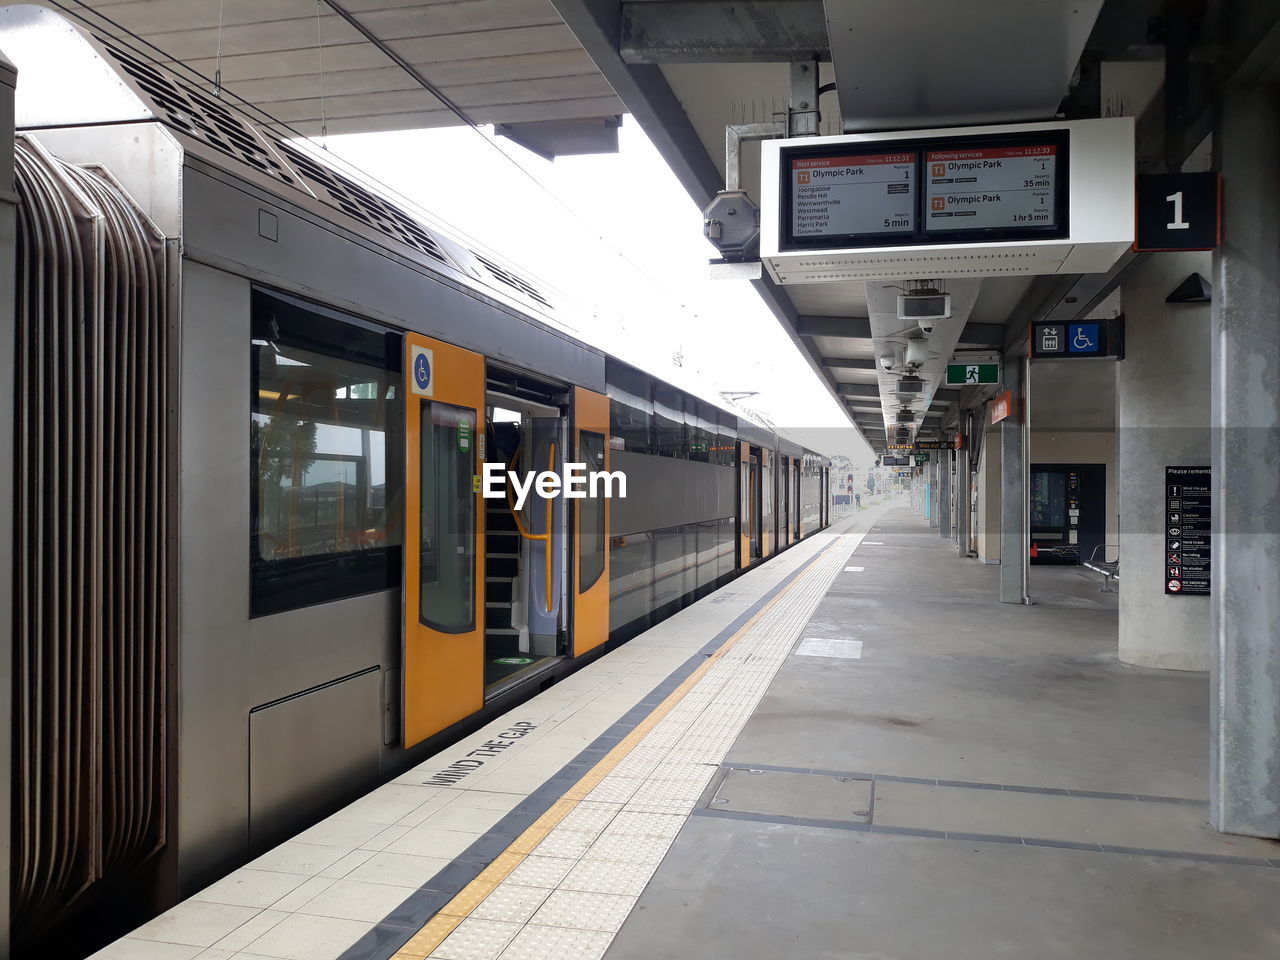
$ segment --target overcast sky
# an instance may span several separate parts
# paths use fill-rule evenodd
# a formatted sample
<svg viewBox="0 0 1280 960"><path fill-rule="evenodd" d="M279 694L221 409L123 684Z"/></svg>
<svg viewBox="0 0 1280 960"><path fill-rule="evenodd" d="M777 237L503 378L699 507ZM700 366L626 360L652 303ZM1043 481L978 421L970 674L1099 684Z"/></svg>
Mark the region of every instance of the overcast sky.
<svg viewBox="0 0 1280 960"><path fill-rule="evenodd" d="M628 117L620 131L620 153L545 161L508 140L466 128L328 137L329 149L454 228L505 256L529 275L569 295L583 307L576 333L583 339L678 385L699 384L711 398L724 390L760 392L744 402L819 451L870 461L871 455L802 356L747 282L708 279L707 261L717 253L701 235L701 214L637 124Z"/></svg>

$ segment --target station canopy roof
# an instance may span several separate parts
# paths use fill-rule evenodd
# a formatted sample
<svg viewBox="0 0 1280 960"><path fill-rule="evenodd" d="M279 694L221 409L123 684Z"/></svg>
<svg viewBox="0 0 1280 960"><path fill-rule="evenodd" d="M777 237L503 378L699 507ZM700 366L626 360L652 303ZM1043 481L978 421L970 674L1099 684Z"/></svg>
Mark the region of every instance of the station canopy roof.
<svg viewBox="0 0 1280 960"><path fill-rule="evenodd" d="M1271 0L965 0L469 0L59 0L51 4L94 28L152 46L155 58L220 79L227 90L306 134L339 133L489 123L545 156L616 149L617 117L628 112L639 122L695 201L702 207L724 186L726 125L775 121L788 112L793 62L819 62L821 134L1124 115L1138 118L1138 163L1171 170L1205 145L1213 111L1206 76L1226 77L1280 44L1280 5ZM991 387L940 388L938 370L954 350L1014 348L1029 319L1087 310L1107 296L1138 255L1128 254L1106 275L992 278L948 281L953 314L930 339L943 352L921 394L907 399L897 393L896 379L876 367L902 329L890 284L850 280L781 287L765 277L750 281L873 448L883 451L903 403L911 403L918 437L935 435ZM758 195L759 151L750 143L742 151L742 185ZM1183 97L1174 122L1162 116L1167 76Z"/></svg>
<svg viewBox="0 0 1280 960"><path fill-rule="evenodd" d="M625 108L548 0L179 0L63 0L49 4L94 29L141 45L155 60L180 71L193 70L210 82L220 77L225 89L305 135L338 134L451 126L463 123L508 125L506 132L518 140L527 134L538 152L595 152L616 145L617 118Z"/></svg>

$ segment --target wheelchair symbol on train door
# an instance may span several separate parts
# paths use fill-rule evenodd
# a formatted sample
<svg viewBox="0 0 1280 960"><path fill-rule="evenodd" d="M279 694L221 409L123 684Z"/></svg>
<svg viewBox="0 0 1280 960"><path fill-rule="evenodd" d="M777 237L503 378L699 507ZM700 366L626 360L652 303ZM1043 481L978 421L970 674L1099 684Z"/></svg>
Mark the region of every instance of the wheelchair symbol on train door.
<svg viewBox="0 0 1280 960"><path fill-rule="evenodd" d="M428 348L415 346L412 353L411 370L413 392L419 395L429 397L433 396L433 387L432 383L433 371L433 351Z"/></svg>

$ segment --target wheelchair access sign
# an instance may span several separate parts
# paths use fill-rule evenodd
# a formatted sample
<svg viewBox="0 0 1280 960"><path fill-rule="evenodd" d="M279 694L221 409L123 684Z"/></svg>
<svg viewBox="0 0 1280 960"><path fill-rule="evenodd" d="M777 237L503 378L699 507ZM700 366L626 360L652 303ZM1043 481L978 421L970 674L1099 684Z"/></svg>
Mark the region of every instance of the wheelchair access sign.
<svg viewBox="0 0 1280 960"><path fill-rule="evenodd" d="M1031 333L1031 357L1038 360L1099 359L1123 359L1123 316L1109 319L1097 319L1068 322L1046 321L1033 323Z"/></svg>
<svg viewBox="0 0 1280 960"><path fill-rule="evenodd" d="M428 397L433 397L434 355L430 348L419 346L413 346L411 354L410 371L411 386L414 393L421 396Z"/></svg>

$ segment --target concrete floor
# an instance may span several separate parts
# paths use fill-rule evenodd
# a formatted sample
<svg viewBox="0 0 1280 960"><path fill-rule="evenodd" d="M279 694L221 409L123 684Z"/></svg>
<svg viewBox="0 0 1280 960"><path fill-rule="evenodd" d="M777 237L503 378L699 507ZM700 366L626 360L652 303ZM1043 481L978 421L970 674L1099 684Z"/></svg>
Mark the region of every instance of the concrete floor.
<svg viewBox="0 0 1280 960"><path fill-rule="evenodd" d="M1129 667L1116 660L1116 595L1099 593L1096 580L1074 568L1032 568L1032 608L998 604L995 567L956 559L955 550L905 507L888 513L848 563L865 569L839 575L802 637L862 643L860 659L790 654L727 757L725 774L713 782L605 956L611 960L796 957L910 960L1017 958L1255 958L1280 955L1280 844L1216 834L1207 827L1207 677Z"/></svg>

